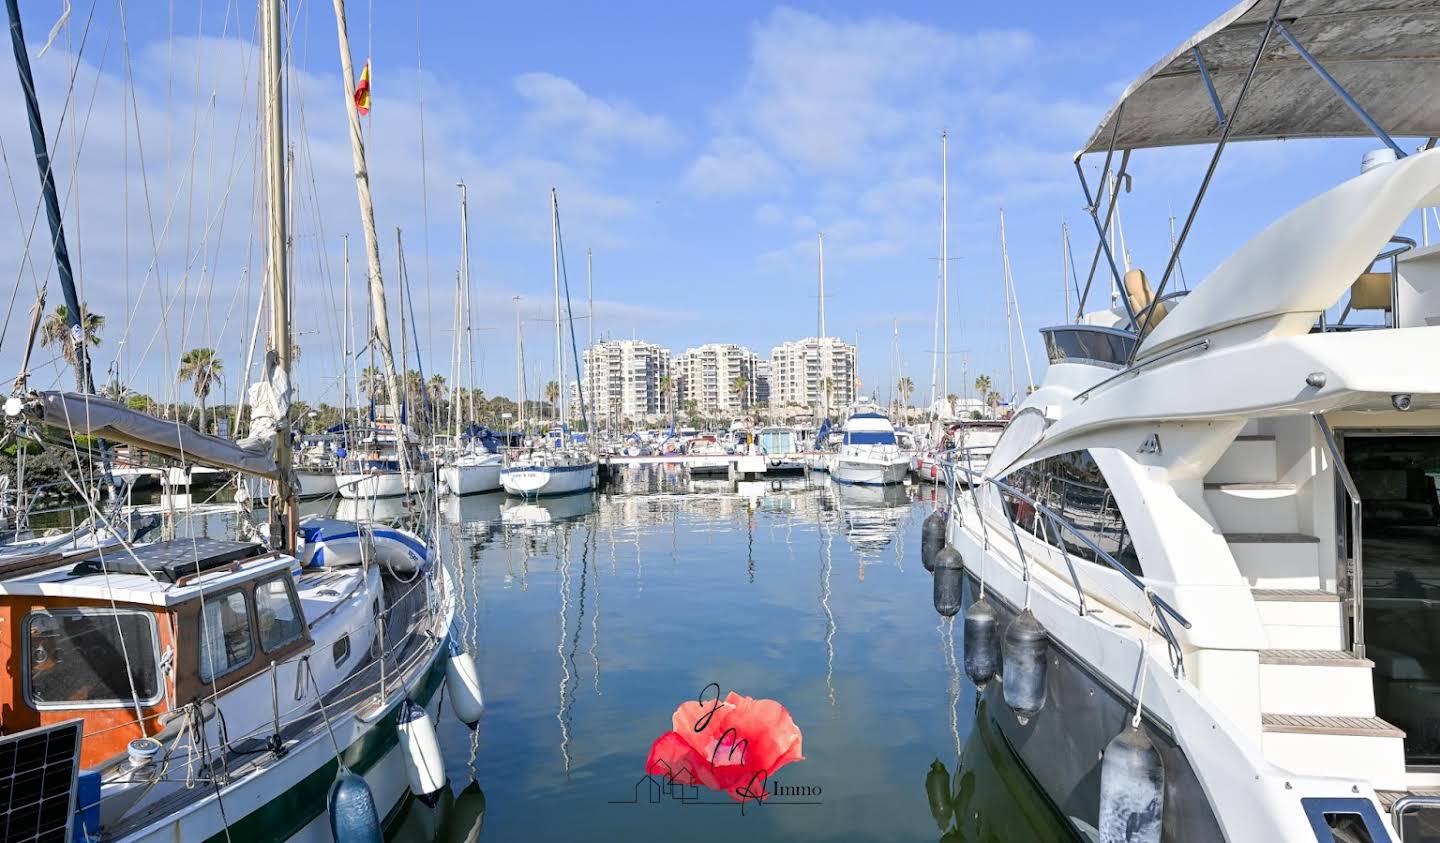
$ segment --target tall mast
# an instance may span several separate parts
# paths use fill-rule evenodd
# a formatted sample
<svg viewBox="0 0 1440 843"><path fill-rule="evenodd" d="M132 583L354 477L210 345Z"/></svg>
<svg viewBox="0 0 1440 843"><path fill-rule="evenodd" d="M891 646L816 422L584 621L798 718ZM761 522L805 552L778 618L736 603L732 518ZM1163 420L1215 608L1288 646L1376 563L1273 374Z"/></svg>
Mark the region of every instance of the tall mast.
<svg viewBox="0 0 1440 843"><path fill-rule="evenodd" d="M1068 257L1070 251L1068 229L1068 224L1062 220L1061 232L1062 236L1062 293L1064 305L1062 324L1070 319L1070 300L1069 296L1071 279L1070 278L1070 268Z"/></svg>
<svg viewBox="0 0 1440 843"><path fill-rule="evenodd" d="M564 376L563 349L560 302L560 263L558 213L558 197L554 187L551 191L552 203L552 252L554 295L554 323L556 384L558 391L557 409L562 432L566 426ZM562 433L562 445L566 444Z"/></svg>
<svg viewBox="0 0 1440 843"><path fill-rule="evenodd" d="M593 291L593 250L587 247L587 350L586 355L589 359L586 373L589 377L592 408L595 401L596 388L593 375L595 369L594 352L594 314ZM591 434L587 429L587 437Z"/></svg>
<svg viewBox="0 0 1440 843"><path fill-rule="evenodd" d="M58 276L62 287L75 355L77 391L91 393L95 391L82 321L83 315L73 276L43 123L22 28L17 0L6 0L16 66L26 107L33 148L40 178Z"/></svg>
<svg viewBox="0 0 1440 843"><path fill-rule="evenodd" d="M459 289L457 298L458 312L462 314L463 345L460 353L462 370L470 352L471 337L470 304L470 261L468 235L468 195L466 185L460 180L457 184L460 195L461 259L460 277L457 285ZM471 421L475 421L474 408L474 383L465 384L468 391L468 411ZM458 413L454 413L457 442L461 432L461 423ZM455 387L458 391L459 371L457 374L457 383Z"/></svg>
<svg viewBox="0 0 1440 843"><path fill-rule="evenodd" d="M292 346L286 234L287 230L285 196L286 189L283 98L282 37L281 17L277 0L262 0L262 24L264 55L262 70L265 125L266 199L268 270L270 285L271 343L277 370L288 379L291 368ZM279 420L275 444L278 472L276 493L280 504L280 518L272 529L277 530L280 545L288 551L293 545L297 524L292 485L289 420L288 416Z"/></svg>
<svg viewBox="0 0 1440 843"><path fill-rule="evenodd" d="M402 394L392 351L384 286L362 130L357 105L354 98L355 82L343 0L333 0L337 24L337 33L356 185L366 249L369 279L372 330L384 367L387 387L391 402L397 401ZM401 430L397 430L397 455L402 476L408 478L410 471L408 449Z"/></svg>
<svg viewBox="0 0 1440 843"><path fill-rule="evenodd" d="M948 293L948 132L942 129L942 187L941 244L940 255L941 269L943 338L942 357L944 396L948 412L953 412L953 408L949 406L950 384L950 343Z"/></svg>
<svg viewBox="0 0 1440 843"><path fill-rule="evenodd" d="M818 320L817 337L823 339L826 335L825 313L824 262L824 236L821 232L817 234L818 242Z"/></svg>
<svg viewBox="0 0 1440 843"><path fill-rule="evenodd" d="M1012 403L1016 394L1015 385L1013 350L1013 329L1012 302L1010 282L1009 261L1005 233L1004 211L1001 207L999 216L1000 224L1000 235L1002 255L1002 282L1005 298L1005 304L1007 335L1007 353L1009 385L1008 395Z"/></svg>
<svg viewBox="0 0 1440 843"><path fill-rule="evenodd" d="M517 421L523 438L525 430L525 398L524 375L523 339L520 304L521 298L518 294L511 298L515 302L516 312L516 336L517 414Z"/></svg>
<svg viewBox="0 0 1440 843"><path fill-rule="evenodd" d="M343 287L342 355L343 362L341 391L341 422L348 420L348 395L350 388L351 362L350 351L350 332L351 328L350 311L350 283L348 234L342 235L343 247L342 251L343 257L342 271Z"/></svg>

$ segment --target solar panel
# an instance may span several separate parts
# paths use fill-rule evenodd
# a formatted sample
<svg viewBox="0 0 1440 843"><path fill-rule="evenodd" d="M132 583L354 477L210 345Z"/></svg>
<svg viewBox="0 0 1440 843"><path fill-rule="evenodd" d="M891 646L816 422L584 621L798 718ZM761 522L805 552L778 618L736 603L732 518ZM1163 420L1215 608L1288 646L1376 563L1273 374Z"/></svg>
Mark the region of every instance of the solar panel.
<svg viewBox="0 0 1440 843"><path fill-rule="evenodd" d="M36 728L0 738L0 813L0 843L69 843L71 824L75 813L74 796L81 747L83 719L74 719L56 725Z"/></svg>

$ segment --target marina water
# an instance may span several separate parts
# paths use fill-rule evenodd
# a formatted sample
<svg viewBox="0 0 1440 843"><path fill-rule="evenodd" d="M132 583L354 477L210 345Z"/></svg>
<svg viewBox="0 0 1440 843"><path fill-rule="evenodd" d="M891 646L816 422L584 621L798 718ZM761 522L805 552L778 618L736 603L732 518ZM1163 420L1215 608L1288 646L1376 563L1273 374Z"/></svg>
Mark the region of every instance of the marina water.
<svg viewBox="0 0 1440 843"><path fill-rule="evenodd" d="M430 810L415 801L391 836L401 840L473 839L482 809L481 840L1071 840L1050 803L1035 789L988 718L957 662L960 628L932 611L930 578L919 562L919 524L945 495L934 486L840 487L821 476L749 483L687 478L683 470L655 465L631 467L602 492L524 502L497 494L443 501L448 558L457 559L462 611L456 623L480 666L489 708L474 734L449 715L441 717L441 736L457 801ZM785 704L802 732L804 759L774 773L765 804L740 804L715 791L650 794L644 773L647 752L682 702L697 699L709 685Z"/></svg>

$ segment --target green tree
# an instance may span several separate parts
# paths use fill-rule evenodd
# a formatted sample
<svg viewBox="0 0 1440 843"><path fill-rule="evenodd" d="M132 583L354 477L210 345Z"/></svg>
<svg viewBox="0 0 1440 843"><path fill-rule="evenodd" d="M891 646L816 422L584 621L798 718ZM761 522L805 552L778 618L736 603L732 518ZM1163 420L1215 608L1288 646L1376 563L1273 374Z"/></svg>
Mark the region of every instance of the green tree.
<svg viewBox="0 0 1440 843"><path fill-rule="evenodd" d="M748 395L749 381L744 375L739 375L732 379L729 385L730 392L739 400L742 409L748 406Z"/></svg>
<svg viewBox="0 0 1440 843"><path fill-rule="evenodd" d="M59 346L61 355L69 366L79 369L80 364L76 355L76 346L72 339L68 308L61 303L43 321L39 331L42 347ZM81 321L85 339L85 345L97 347L100 343L99 332L104 328L105 317L91 312L82 303L82 316Z"/></svg>
<svg viewBox="0 0 1440 843"><path fill-rule="evenodd" d="M908 405L915 389L915 385L913 381L910 377L906 376L900 379L897 384L897 389L900 393L901 397L903 403Z"/></svg>
<svg viewBox="0 0 1440 843"><path fill-rule="evenodd" d="M206 403L213 386L221 381L223 373L223 365L212 348L196 348L185 352L181 357L177 377L180 382L191 382L198 403L200 427L201 432L206 432Z"/></svg>
<svg viewBox="0 0 1440 843"><path fill-rule="evenodd" d="M359 379L359 390L373 401L384 403L387 399L389 393L385 383L385 378L375 366L367 366L361 373Z"/></svg>
<svg viewBox="0 0 1440 843"><path fill-rule="evenodd" d="M544 395L546 400L551 406L552 417L559 417L558 401L561 393L561 386L555 381L549 381L544 388Z"/></svg>
<svg viewBox="0 0 1440 843"><path fill-rule="evenodd" d="M974 385L977 393L983 400L991 393L992 383L990 376L982 374L976 378Z"/></svg>

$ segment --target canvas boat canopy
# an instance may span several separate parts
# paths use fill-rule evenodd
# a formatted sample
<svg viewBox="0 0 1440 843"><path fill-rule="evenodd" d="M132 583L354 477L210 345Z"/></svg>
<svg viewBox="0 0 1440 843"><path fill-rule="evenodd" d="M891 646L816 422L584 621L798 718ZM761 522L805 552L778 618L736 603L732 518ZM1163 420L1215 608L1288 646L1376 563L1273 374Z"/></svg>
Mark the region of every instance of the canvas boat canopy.
<svg viewBox="0 0 1440 843"><path fill-rule="evenodd" d="M1276 20L1321 64L1347 93L1391 136L1432 137L1440 134L1440 61L1440 0L1284 0ZM1127 88L1078 154L1107 151L1113 136L1116 150L1218 143L1222 127L1204 75L1207 70L1220 104L1229 114L1275 7L1275 0L1244 0L1182 44ZM1230 140L1357 137L1374 135L1358 115L1278 31L1272 34L1230 135Z"/></svg>
<svg viewBox="0 0 1440 843"><path fill-rule="evenodd" d="M22 413L27 417L74 435L90 435L152 451L179 461L202 464L272 479L279 475L271 444L263 441L245 445L199 432L180 422L157 418L97 396L56 391L43 391L13 410L9 404L6 412Z"/></svg>

